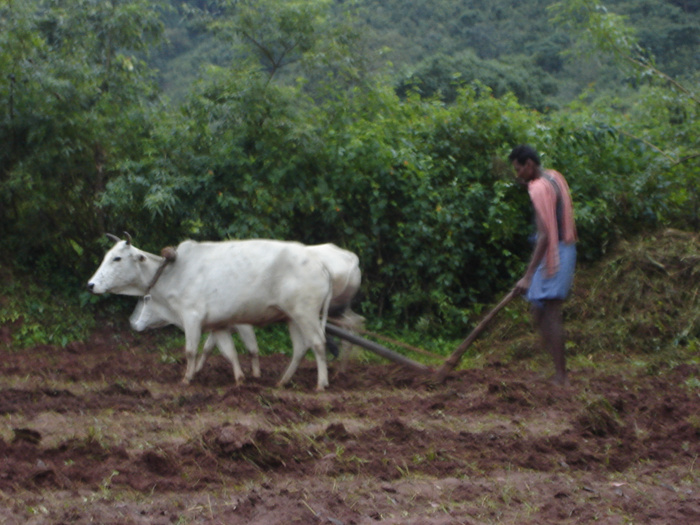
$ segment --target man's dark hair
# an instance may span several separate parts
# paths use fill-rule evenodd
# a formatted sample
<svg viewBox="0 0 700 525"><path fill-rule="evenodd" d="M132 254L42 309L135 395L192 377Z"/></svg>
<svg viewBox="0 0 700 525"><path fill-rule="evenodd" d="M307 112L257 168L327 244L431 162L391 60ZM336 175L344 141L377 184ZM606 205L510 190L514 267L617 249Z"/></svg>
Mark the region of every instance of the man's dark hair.
<svg viewBox="0 0 700 525"><path fill-rule="evenodd" d="M517 161L520 165L524 165L529 158L538 166L540 165L540 161L539 156L536 150L532 147L528 145L523 144L515 147L511 152L509 156L509 162Z"/></svg>

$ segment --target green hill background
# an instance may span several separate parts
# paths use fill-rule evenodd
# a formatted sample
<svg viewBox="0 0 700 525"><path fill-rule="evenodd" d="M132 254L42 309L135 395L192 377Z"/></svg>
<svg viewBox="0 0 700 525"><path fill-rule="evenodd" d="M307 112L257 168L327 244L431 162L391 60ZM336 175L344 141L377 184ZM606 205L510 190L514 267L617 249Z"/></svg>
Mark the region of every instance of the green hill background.
<svg viewBox="0 0 700 525"><path fill-rule="evenodd" d="M529 0L525 2L510 0L374 0L336 1L331 11L338 21L348 16L363 38L363 50L374 71L385 74L402 94L412 87L429 96L439 93L449 101L453 99L456 83L480 80L493 88L496 96L512 90L521 102L542 109L557 107L569 102L588 88L600 93L616 91L633 81L603 59L592 55L583 60L576 52L581 50L567 29L552 21L552 9L558 2L551 0ZM603 3L610 11L622 16L636 32L641 46L659 69L674 77L690 79L700 71L700 3L689 0L610 0ZM209 64L226 64L237 58L231 46L216 40L203 30L200 18L192 15L193 10L199 9L216 17L222 15L214 2L188 0L172 3L172 10L167 18L168 45L154 58L165 93L179 101Z"/></svg>

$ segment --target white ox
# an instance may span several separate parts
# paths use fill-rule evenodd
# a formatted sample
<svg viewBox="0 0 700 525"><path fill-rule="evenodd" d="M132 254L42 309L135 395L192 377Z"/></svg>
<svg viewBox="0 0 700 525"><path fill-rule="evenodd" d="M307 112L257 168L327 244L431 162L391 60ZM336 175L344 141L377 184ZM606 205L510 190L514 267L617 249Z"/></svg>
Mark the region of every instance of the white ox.
<svg viewBox="0 0 700 525"><path fill-rule="evenodd" d="M149 329L159 328L171 324L168 309L161 303L152 300L152 296L148 295L139 300L130 318L130 323L133 329L140 332ZM202 354L197 358L195 366L195 374L201 370L207 357L216 345L224 357L231 363L236 384L240 384L244 377L230 332L226 330L218 330L210 333L204 344ZM251 356L251 365L253 377L259 378L261 374L259 360L259 350L253 326L245 324L233 325Z"/></svg>
<svg viewBox="0 0 700 525"><path fill-rule="evenodd" d="M95 294L110 293L139 296L148 294L165 324L174 324L185 331L187 367L183 381L188 384L195 374L197 350L203 329L227 335L216 339L234 365L234 373L238 379L243 376L228 332L237 324L258 325L287 321L293 345L293 358L277 386L282 386L289 381L309 347L314 351L318 372L317 390L323 390L328 384L324 331L332 294L330 274L324 265L300 243L269 240L253 240L199 243L185 240L177 248L175 261L164 266L165 258L138 249L127 240L117 242L105 256L100 266L88 283L88 289ZM156 277L160 267L164 268L160 277ZM226 339L232 348L228 353Z"/></svg>
<svg viewBox="0 0 700 525"><path fill-rule="evenodd" d="M359 290L361 282L361 272L357 255L330 243L320 245L306 246L306 250L319 259L330 272L332 285L332 295L328 317L341 318L351 329L361 323L362 318L349 310L349 305ZM204 343L202 354L196 359L195 374L201 370L206 359L216 345L224 356L232 364L237 384L243 379L235 348L228 331L213 331ZM138 331L165 326L169 324L167 312L161 304L153 301L147 296L140 300L130 318L132 328ZM259 350L253 327L239 324L234 327L251 356L252 377L260 377Z"/></svg>

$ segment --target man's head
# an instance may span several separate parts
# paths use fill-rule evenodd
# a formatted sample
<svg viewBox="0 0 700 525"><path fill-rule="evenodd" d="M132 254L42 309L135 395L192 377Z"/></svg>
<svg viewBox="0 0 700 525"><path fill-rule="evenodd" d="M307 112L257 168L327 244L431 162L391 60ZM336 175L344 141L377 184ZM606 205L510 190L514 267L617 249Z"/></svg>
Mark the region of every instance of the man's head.
<svg viewBox="0 0 700 525"><path fill-rule="evenodd" d="M516 172L518 179L522 182L526 183L536 178L539 172L540 160L537 151L529 145L519 145L512 150L509 156L509 160Z"/></svg>

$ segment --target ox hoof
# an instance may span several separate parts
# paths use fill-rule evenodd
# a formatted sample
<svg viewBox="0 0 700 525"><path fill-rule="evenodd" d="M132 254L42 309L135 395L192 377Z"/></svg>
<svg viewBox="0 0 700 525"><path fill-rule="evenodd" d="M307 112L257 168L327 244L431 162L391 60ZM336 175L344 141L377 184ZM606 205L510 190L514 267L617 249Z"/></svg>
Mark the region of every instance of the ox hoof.
<svg viewBox="0 0 700 525"><path fill-rule="evenodd" d="M189 379L186 377L182 379L181 384L185 386L189 386L191 382L191 379Z"/></svg>

